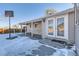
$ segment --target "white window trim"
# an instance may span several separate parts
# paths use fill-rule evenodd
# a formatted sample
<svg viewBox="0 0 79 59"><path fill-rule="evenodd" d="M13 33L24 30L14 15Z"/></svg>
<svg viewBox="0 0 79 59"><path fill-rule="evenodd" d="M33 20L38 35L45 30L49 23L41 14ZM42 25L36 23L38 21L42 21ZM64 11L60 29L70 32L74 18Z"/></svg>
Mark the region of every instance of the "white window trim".
<svg viewBox="0 0 79 59"><path fill-rule="evenodd" d="M62 36L58 36L57 33L57 27L56 30L56 36L57 38L61 38L68 39L68 14L65 15L56 17L56 28L57 26L57 19L60 18L64 18L64 37Z"/></svg>
<svg viewBox="0 0 79 59"><path fill-rule="evenodd" d="M56 37L63 38L64 38L65 34L65 17L63 16L61 17L57 17L56 20ZM64 36L58 36L57 33L57 20L61 18L64 18Z"/></svg>
<svg viewBox="0 0 79 59"><path fill-rule="evenodd" d="M59 16L48 18L46 20L46 26L47 24L46 29L47 36L52 37L61 38L69 40L68 39L68 14L63 15ZM64 17L64 37L62 36L57 36L57 19L60 18L61 18ZM54 28L54 32L55 30L54 35L48 35L48 20L50 20L53 19L54 21L54 26L55 24Z"/></svg>

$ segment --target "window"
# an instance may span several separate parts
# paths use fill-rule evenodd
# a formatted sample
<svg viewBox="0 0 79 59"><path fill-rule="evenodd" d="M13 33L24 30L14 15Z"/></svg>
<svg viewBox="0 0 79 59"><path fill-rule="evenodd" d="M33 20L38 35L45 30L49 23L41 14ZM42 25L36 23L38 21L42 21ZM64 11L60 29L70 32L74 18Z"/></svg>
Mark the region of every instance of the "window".
<svg viewBox="0 0 79 59"><path fill-rule="evenodd" d="M37 25L39 24L35 24L35 28L37 28Z"/></svg>
<svg viewBox="0 0 79 59"><path fill-rule="evenodd" d="M53 24L53 20L48 20L48 35L53 35L54 34L53 31L54 33Z"/></svg>
<svg viewBox="0 0 79 59"><path fill-rule="evenodd" d="M57 35L60 36L64 36L64 18L58 18L57 21Z"/></svg>

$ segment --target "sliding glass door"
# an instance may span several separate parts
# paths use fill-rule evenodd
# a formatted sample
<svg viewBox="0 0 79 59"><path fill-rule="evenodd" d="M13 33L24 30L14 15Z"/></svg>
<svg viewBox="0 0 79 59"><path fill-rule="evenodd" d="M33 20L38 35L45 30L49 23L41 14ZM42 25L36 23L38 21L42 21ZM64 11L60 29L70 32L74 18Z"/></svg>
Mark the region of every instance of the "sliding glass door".
<svg viewBox="0 0 79 59"><path fill-rule="evenodd" d="M64 38L65 36L65 26L64 17L60 17L60 18L53 19L49 19L48 22L48 35L54 37Z"/></svg>
<svg viewBox="0 0 79 59"><path fill-rule="evenodd" d="M63 38L64 34L64 18L58 18L57 21L57 36L62 36Z"/></svg>
<svg viewBox="0 0 79 59"><path fill-rule="evenodd" d="M65 28L64 23L64 17L60 18L52 19L48 20L48 35L54 37L60 37L60 38L65 36L64 31L65 31L64 28Z"/></svg>

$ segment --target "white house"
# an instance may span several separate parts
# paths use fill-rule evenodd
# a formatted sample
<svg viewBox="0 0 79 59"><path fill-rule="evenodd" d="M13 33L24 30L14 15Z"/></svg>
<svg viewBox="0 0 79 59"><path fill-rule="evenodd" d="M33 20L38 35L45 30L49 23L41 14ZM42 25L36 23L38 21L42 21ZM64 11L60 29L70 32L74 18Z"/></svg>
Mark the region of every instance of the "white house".
<svg viewBox="0 0 79 59"><path fill-rule="evenodd" d="M31 33L29 34L33 37L37 37L41 38L45 39L43 38L48 38L49 41L49 39L54 40L58 40L67 42L69 44L74 44L75 35L74 37L75 33L75 27L74 22L75 24L74 17L74 8L72 8L59 12L55 13L52 15L41 17L40 18L29 21L27 21L23 23L18 23L21 25L26 25L26 29L28 30L25 30L26 35L27 33Z"/></svg>

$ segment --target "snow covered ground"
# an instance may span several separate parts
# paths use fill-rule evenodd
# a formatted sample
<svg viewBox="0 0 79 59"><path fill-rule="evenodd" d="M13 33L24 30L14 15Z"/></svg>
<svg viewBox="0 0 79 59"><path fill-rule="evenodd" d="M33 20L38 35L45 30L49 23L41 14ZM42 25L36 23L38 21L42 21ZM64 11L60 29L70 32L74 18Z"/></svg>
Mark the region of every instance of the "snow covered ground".
<svg viewBox="0 0 79 59"><path fill-rule="evenodd" d="M38 56L36 55L40 56L38 55L42 56L45 55L43 56L47 55L48 57L48 55L53 56L74 56L75 55L75 51L74 53L73 49L67 49L65 48L61 49L55 48L51 46L40 43L39 40L34 40L28 37L22 36L24 37L18 36L18 34L12 34L12 36L16 36L17 35L18 37L12 40L8 40L6 39L8 36L8 34L0 34L0 55L5 56L5 55L8 56L21 56L19 55L23 56L28 55L26 56L31 55L31 56L34 55Z"/></svg>

